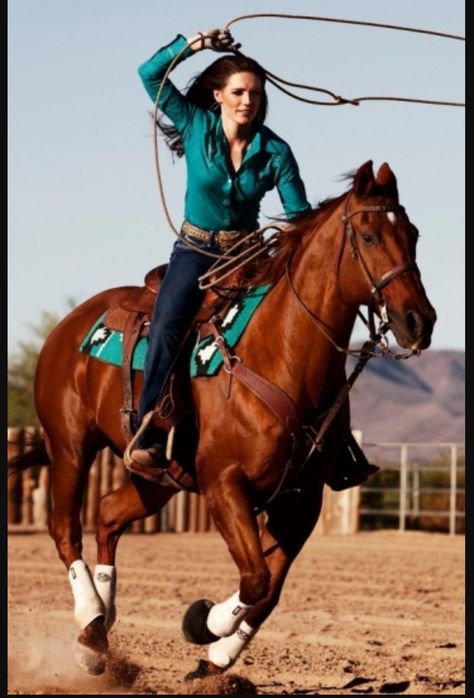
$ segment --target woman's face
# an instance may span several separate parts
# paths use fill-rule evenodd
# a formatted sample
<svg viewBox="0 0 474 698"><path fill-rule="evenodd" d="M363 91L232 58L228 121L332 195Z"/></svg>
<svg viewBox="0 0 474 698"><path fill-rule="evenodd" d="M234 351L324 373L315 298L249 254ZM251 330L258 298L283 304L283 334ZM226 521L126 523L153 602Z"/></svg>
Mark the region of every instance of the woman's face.
<svg viewBox="0 0 474 698"><path fill-rule="evenodd" d="M241 72L231 75L226 84L222 89L214 90L214 99L220 104L223 116L241 126L250 124L255 118L259 111L262 97L262 87L260 77L254 73L250 72Z"/></svg>

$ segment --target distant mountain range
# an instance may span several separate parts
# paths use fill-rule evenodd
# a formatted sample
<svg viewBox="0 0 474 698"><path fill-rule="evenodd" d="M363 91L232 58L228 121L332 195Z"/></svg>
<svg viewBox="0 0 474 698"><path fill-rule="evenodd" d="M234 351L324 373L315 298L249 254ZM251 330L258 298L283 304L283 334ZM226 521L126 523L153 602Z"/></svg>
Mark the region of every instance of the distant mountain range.
<svg viewBox="0 0 474 698"><path fill-rule="evenodd" d="M415 442L465 442L465 352L450 350L428 350L406 360L394 360L387 358L375 358L370 360L356 381L350 393L352 428L362 430L364 442L398 441ZM347 363L348 376L356 362L351 356Z"/></svg>

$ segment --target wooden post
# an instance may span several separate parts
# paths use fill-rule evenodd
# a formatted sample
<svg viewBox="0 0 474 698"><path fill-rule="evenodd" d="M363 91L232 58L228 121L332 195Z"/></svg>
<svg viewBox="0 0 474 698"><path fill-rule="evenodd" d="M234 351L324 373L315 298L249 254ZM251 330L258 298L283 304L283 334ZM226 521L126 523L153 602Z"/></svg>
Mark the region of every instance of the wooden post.
<svg viewBox="0 0 474 698"><path fill-rule="evenodd" d="M401 449L400 460L400 491L399 514L399 530L404 531L406 527L407 507L408 479L408 448L406 443L402 443L400 449Z"/></svg>
<svg viewBox="0 0 474 698"><path fill-rule="evenodd" d="M34 524L33 511L33 492L36 487L38 469L31 467L23 471L22 498L22 503L21 507L22 513L21 517L22 523L29 525ZM29 451L35 445L37 438L37 428L29 426L24 428L24 435L23 452Z"/></svg>
<svg viewBox="0 0 474 698"><path fill-rule="evenodd" d="M8 477L7 488L8 486L7 515L7 522L13 524L20 523L21 519L22 483L22 473L18 472ZM9 460L21 454L23 447L23 431L21 428L11 427L7 430L8 451L7 455Z"/></svg>
<svg viewBox="0 0 474 698"><path fill-rule="evenodd" d="M29 525L33 523L33 491L37 485L32 474L32 468L29 468L22 472L22 496L21 513L21 523Z"/></svg>
<svg viewBox="0 0 474 698"><path fill-rule="evenodd" d="M210 518L208 509L205 497L202 495L196 495L198 498L198 523L197 530L201 532L205 532L209 530L209 522Z"/></svg>
<svg viewBox="0 0 474 698"><path fill-rule="evenodd" d="M179 533L185 531L186 523L186 513L187 495L188 493L183 490L175 495L176 505L176 510L175 531Z"/></svg>
<svg viewBox="0 0 474 698"><path fill-rule="evenodd" d="M47 529L48 518L50 510L50 494L49 490L50 476L50 469L44 466L40 471L38 481L38 486L34 489L32 494L33 500L33 522L38 529L42 530Z"/></svg>
<svg viewBox="0 0 474 698"><path fill-rule="evenodd" d="M192 532L198 532L198 495L195 493L188 493L188 502L187 523L186 530Z"/></svg>
<svg viewBox="0 0 474 698"><path fill-rule="evenodd" d="M160 513L158 512L149 516L144 519L144 531L147 533L151 533L156 532L160 530Z"/></svg>
<svg viewBox="0 0 474 698"><path fill-rule="evenodd" d="M322 511L316 527L316 533L321 534L328 534L335 533L344 535L355 533L359 530L359 515L360 493L360 486L348 488L339 492L334 491L324 484ZM362 432L359 430L353 430L354 439L362 446Z"/></svg>
<svg viewBox="0 0 474 698"><path fill-rule="evenodd" d="M176 523L177 501L177 495L174 495L171 499L167 504L165 508L167 511L167 526L168 524L167 530L170 532L176 532Z"/></svg>
<svg viewBox="0 0 474 698"><path fill-rule="evenodd" d="M24 427L24 451L30 450L38 441L38 429L32 426Z"/></svg>
<svg viewBox="0 0 474 698"><path fill-rule="evenodd" d="M159 531L164 532L169 532L169 504L162 507L159 513Z"/></svg>

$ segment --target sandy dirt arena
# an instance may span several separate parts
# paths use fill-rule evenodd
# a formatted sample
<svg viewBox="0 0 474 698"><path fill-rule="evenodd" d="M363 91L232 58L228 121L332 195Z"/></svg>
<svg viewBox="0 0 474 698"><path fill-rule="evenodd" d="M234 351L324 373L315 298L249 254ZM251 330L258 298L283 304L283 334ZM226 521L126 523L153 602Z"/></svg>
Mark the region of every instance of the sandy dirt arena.
<svg viewBox="0 0 474 698"><path fill-rule="evenodd" d="M385 531L346 536L313 534L290 571L279 605L228 673L249 680L262 695L437 694L465 694L464 647L464 537L430 533ZM183 677L207 656L207 648L188 643L181 632L181 619L189 604L200 597L222 602L236 589L238 573L218 533L124 534L118 546L117 620L109 635L110 656L108 672L98 677L89 676L76 666L70 645L78 633L73 618L72 596L65 571L47 534L9 534L8 624L9 628L8 694L156 694L160 695L241 693L229 679L225 688L213 678L185 684ZM84 538L84 557L93 569L96 548L92 534Z"/></svg>

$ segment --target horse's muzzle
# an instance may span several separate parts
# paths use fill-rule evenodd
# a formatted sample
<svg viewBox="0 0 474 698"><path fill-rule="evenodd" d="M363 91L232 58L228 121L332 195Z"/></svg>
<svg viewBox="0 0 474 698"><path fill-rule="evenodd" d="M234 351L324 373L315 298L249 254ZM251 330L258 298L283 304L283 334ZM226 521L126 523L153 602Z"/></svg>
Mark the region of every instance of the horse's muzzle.
<svg viewBox="0 0 474 698"><path fill-rule="evenodd" d="M430 346L433 329L437 318L434 308L430 305L426 310L412 309L403 313L389 312L389 326L393 333L397 342L401 347L414 351L418 351L426 349Z"/></svg>

